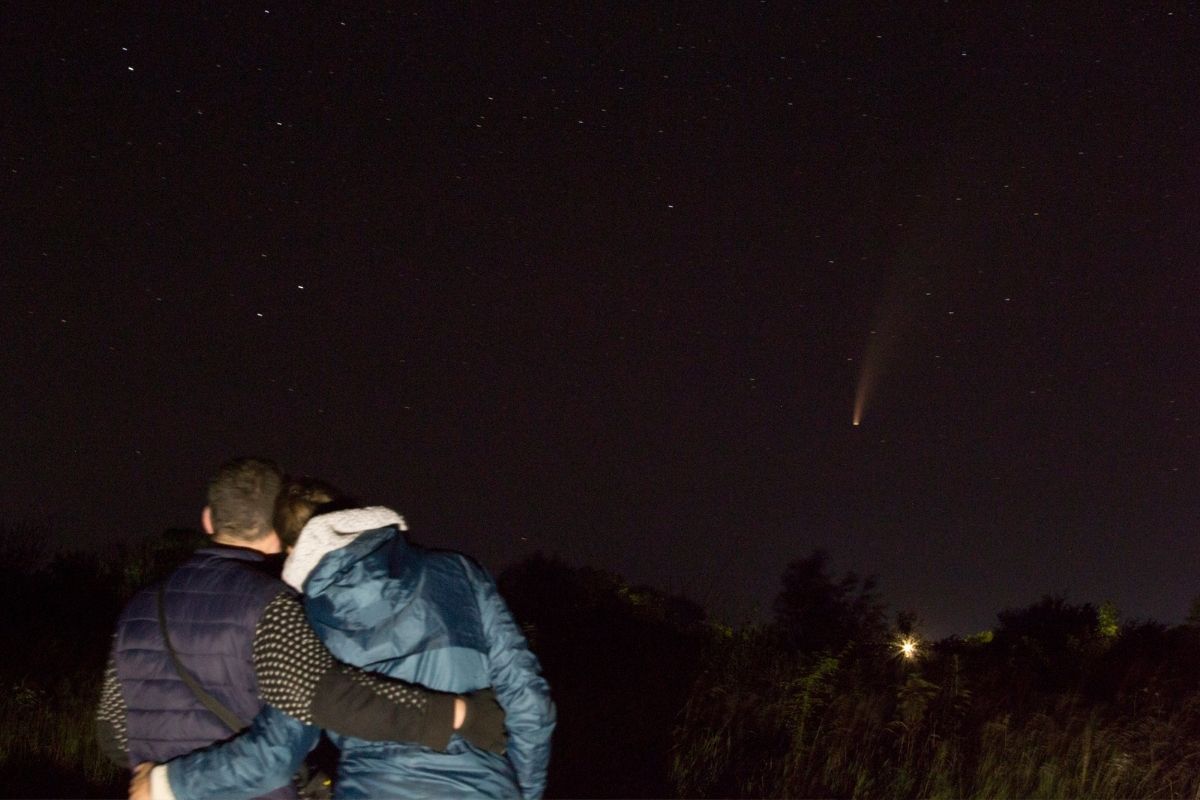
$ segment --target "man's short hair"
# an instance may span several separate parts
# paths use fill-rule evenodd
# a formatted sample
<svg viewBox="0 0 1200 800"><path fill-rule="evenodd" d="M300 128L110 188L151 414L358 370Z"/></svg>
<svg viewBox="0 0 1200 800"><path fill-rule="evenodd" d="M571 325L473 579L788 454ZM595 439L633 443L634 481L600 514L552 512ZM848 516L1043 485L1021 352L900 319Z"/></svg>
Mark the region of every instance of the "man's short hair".
<svg viewBox="0 0 1200 800"><path fill-rule="evenodd" d="M255 541L269 535L273 529L273 512L282 482L282 472L272 461L255 458L239 458L225 463L208 483L207 500L210 508L214 534L222 534L244 541Z"/></svg>

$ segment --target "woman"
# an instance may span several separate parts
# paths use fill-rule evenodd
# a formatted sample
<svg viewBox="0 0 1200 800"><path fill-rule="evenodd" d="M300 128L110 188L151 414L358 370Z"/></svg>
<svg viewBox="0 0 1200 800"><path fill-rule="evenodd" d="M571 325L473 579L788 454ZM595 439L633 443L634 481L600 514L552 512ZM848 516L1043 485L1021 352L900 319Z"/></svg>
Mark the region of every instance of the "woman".
<svg viewBox="0 0 1200 800"><path fill-rule="evenodd" d="M297 529L296 543L284 567L283 580L304 593L309 620L332 653L345 662L442 691L462 694L491 686L505 711L509 745L505 757L477 749L461 738L452 742L447 752L432 751L418 745L374 742L333 736L342 751L336 793L343 798L446 796L450 794L497 797L539 798L543 792L555 711L537 661L488 574L467 557L453 552L428 550L406 541L404 520L388 508L376 507L321 511L338 507L337 492L327 485L313 480L291 482L281 494L277 529L286 542Z"/></svg>

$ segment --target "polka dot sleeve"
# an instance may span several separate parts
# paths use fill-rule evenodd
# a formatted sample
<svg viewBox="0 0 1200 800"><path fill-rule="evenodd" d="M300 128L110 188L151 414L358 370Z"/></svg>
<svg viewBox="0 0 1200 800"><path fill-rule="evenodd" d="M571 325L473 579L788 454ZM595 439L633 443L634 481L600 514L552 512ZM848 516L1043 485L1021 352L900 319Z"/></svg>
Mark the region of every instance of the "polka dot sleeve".
<svg viewBox="0 0 1200 800"><path fill-rule="evenodd" d="M319 639L309 624L299 599L289 593L282 593L268 604L257 626L253 646L253 658L260 696L263 700L306 724L314 724L311 710L313 697L321 677L334 668L335 660Z"/></svg>
<svg viewBox="0 0 1200 800"><path fill-rule="evenodd" d="M115 662L111 654L106 666L96 718L97 741L101 749L110 760L122 767L128 767L126 707L117 676Z"/></svg>
<svg viewBox="0 0 1200 800"><path fill-rule="evenodd" d="M268 605L256 629L253 657L261 699L301 722L326 728L333 732L364 739L414 742L443 750L449 739L453 713L453 695L435 692L416 685L356 669L335 660L309 624L299 597L283 592Z"/></svg>

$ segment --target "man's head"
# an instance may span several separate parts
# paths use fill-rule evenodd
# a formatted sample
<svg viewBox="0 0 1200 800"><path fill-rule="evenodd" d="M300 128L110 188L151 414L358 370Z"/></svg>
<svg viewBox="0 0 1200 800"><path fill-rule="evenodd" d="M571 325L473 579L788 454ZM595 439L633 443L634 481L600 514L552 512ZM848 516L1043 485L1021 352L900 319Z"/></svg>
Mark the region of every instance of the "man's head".
<svg viewBox="0 0 1200 800"><path fill-rule="evenodd" d="M205 528L217 541L260 549L269 546L275 548L264 552L278 552L278 539L273 528L273 513L282 482L282 475L278 467L270 461L254 458L239 458L222 465L215 476L209 481L204 519Z"/></svg>

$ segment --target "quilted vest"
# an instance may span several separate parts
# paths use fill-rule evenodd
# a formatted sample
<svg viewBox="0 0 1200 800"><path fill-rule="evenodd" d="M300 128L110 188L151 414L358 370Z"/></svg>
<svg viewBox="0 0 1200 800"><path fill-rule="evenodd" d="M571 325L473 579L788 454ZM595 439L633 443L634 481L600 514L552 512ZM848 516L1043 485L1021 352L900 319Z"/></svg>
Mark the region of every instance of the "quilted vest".
<svg viewBox="0 0 1200 800"><path fill-rule="evenodd" d="M288 587L267 571L263 554L247 548L217 546L202 549L165 581L164 605L171 643L183 665L209 693L248 724L261 708L252 660L254 630L267 604ZM143 761L161 762L230 737L233 733L197 699L175 669L161 634L157 607L158 585L139 591L123 612L118 624L114 655L118 678L127 709L128 750L131 766ZM271 798L297 798L290 785L265 795Z"/></svg>

